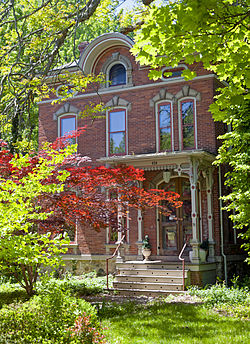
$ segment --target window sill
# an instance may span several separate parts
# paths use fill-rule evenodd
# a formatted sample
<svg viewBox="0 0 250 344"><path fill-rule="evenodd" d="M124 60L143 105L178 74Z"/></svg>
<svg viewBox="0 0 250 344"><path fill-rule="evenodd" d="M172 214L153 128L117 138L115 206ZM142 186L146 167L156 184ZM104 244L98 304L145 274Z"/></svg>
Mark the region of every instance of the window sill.
<svg viewBox="0 0 250 344"><path fill-rule="evenodd" d="M118 242L117 244L115 243L107 243L106 242L105 247L112 248L116 248L118 246ZM123 243L122 246L125 247L130 247L130 244L128 243Z"/></svg>
<svg viewBox="0 0 250 344"><path fill-rule="evenodd" d="M78 248L79 246L80 245L74 242L70 242L69 244L62 245L62 247L71 248Z"/></svg>

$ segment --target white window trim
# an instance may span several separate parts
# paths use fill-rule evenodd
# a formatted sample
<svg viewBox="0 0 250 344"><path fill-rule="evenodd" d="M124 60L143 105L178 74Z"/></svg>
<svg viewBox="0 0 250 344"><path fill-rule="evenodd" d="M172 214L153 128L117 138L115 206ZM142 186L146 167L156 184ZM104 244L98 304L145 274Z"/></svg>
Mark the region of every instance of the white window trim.
<svg viewBox="0 0 250 344"><path fill-rule="evenodd" d="M159 120L158 106L162 103L170 103L171 105L171 110L170 114L171 118L171 151L174 151L174 134L173 115L173 101L168 99L166 99L155 103L155 108L156 126L156 153L159 153L160 151L160 145Z"/></svg>
<svg viewBox="0 0 250 344"><path fill-rule="evenodd" d="M194 104L194 130L194 136L195 142L193 150L198 148L197 133L197 120L196 101L196 97L188 96L186 97L185 97L178 99L178 124L179 142L179 151L181 151L183 150L182 143L182 126L181 107L181 102L187 100L193 100Z"/></svg>
<svg viewBox="0 0 250 344"><path fill-rule="evenodd" d="M112 107L112 109L107 110L106 113L106 157L108 157L110 156L109 151L109 112L111 112L117 109L121 109L125 110L125 151L124 155L127 155L128 153L128 118L127 111L128 113L128 108L123 106L115 106L117 107Z"/></svg>

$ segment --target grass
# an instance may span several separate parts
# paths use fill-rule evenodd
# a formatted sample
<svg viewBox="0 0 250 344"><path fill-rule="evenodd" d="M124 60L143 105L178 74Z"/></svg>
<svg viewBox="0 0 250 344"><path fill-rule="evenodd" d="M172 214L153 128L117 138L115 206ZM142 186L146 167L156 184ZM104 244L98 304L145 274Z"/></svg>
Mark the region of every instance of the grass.
<svg viewBox="0 0 250 344"><path fill-rule="evenodd" d="M250 322L231 317L222 316L210 309L208 309L201 305L160 303L147 306L139 306L131 303L122 306L114 305L104 306L104 308L100 313L102 325L108 328L106 335L110 344L182 344L238 344L249 343L250 333Z"/></svg>

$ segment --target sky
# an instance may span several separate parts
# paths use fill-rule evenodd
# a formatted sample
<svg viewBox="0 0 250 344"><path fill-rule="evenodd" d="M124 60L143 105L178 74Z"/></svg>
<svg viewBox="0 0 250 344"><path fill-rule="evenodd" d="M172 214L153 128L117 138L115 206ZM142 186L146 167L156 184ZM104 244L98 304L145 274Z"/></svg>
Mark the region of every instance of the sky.
<svg viewBox="0 0 250 344"><path fill-rule="evenodd" d="M131 9L135 3L136 4L138 1L136 0L127 0L121 5L120 5L119 9ZM156 1L155 2L155 3L160 2L160 0Z"/></svg>

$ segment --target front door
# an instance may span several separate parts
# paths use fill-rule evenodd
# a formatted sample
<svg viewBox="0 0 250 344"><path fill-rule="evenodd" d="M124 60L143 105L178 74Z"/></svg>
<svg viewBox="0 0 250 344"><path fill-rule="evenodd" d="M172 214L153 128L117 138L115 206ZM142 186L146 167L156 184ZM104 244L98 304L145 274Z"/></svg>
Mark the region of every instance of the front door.
<svg viewBox="0 0 250 344"><path fill-rule="evenodd" d="M183 203L182 207L176 209L172 207L170 216L161 215L159 219L160 225L160 239L161 255L178 255L182 248L184 243L192 236L192 230L191 207L191 198L190 183L188 178L172 178L168 184L164 183L160 185L160 188L168 191L172 191L176 192L180 195L180 199Z"/></svg>

